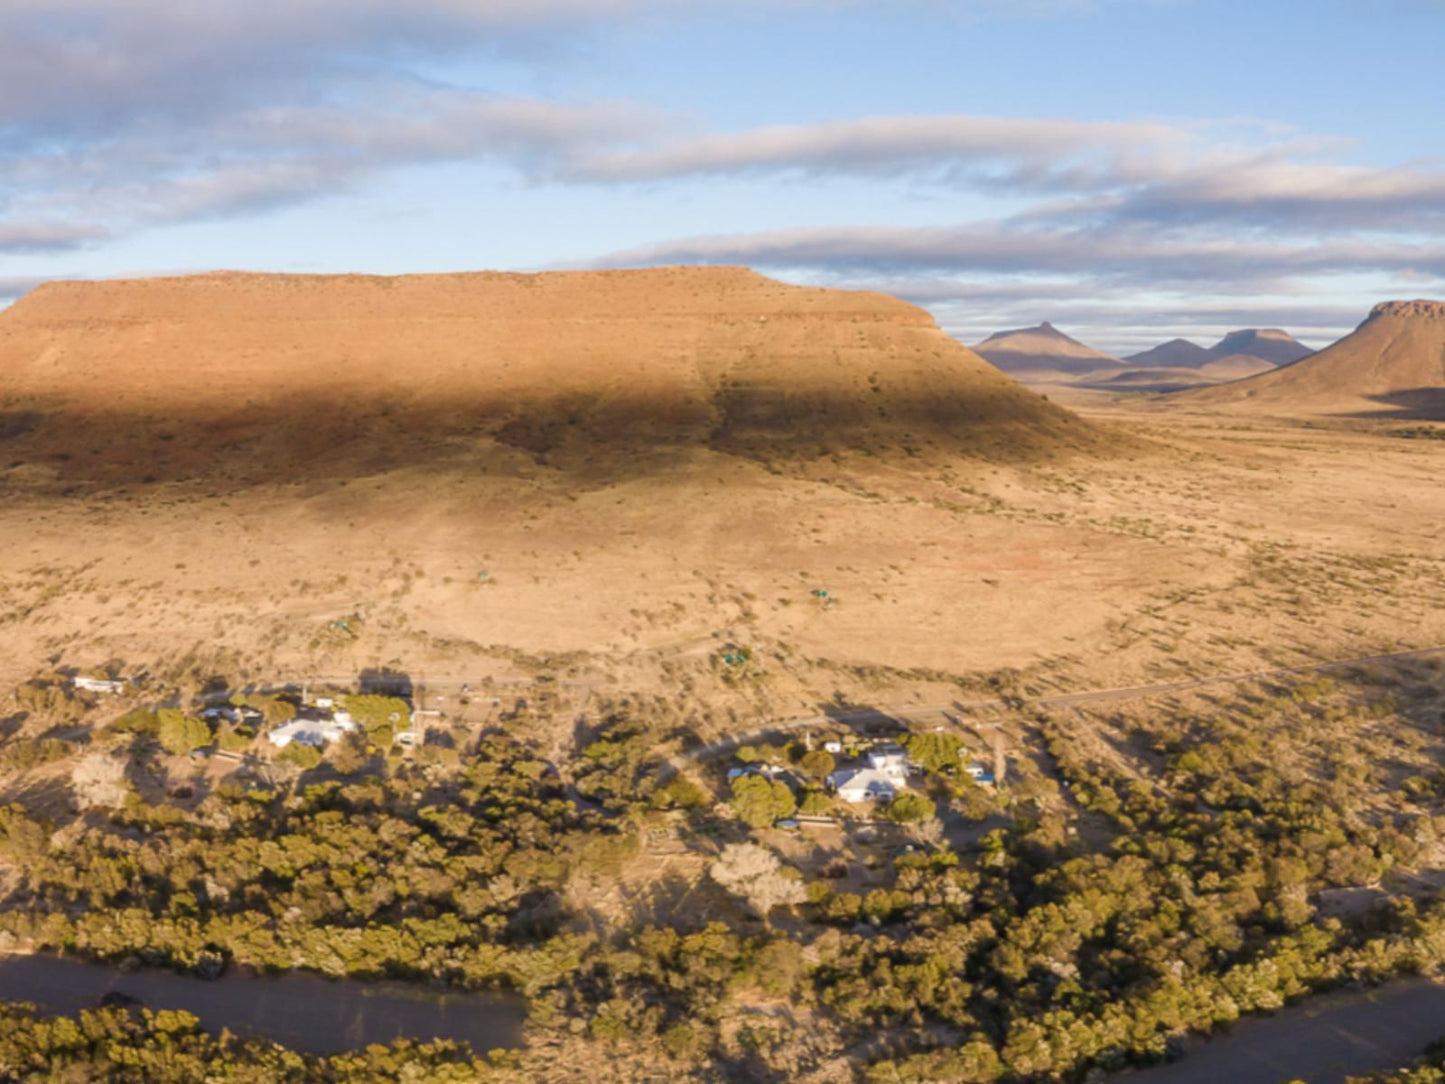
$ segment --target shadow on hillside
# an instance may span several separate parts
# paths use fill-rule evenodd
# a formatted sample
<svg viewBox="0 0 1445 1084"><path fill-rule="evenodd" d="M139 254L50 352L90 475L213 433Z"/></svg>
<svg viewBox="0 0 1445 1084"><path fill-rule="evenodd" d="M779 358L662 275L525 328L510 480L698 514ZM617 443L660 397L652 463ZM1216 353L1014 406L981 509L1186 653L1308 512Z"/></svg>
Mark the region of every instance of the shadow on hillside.
<svg viewBox="0 0 1445 1084"><path fill-rule="evenodd" d="M537 398L522 402L409 399L331 400L315 397L163 415L124 410L106 412L35 403L0 417L0 485L80 497L103 485L112 491L186 481L211 495L262 484L311 484L331 488L387 472L418 469L476 477L535 477L540 467L585 483L603 484L666 472L705 450L758 462L772 470L845 452L889 461L961 456L1010 465L1051 462L1078 454L1107 455L1127 450L1129 443L1019 388L945 394L873 396L834 389L800 390L730 389L711 400L680 402L620 394L579 403L575 397Z"/></svg>
<svg viewBox="0 0 1445 1084"><path fill-rule="evenodd" d="M1344 417L1377 420L1445 421L1445 387L1424 387L1368 397L1373 401L1381 403L1385 409L1370 411L1362 411L1340 415Z"/></svg>

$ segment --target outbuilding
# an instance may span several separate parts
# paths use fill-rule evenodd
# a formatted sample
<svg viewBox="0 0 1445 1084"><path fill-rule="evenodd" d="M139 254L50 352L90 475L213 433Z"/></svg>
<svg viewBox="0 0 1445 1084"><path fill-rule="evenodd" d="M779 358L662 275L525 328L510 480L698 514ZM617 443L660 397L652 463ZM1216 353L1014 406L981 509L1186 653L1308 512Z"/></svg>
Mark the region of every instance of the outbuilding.
<svg viewBox="0 0 1445 1084"><path fill-rule="evenodd" d="M857 769L846 769L835 772L829 777L829 781L839 799L852 804L868 801L891 801L903 783L894 773L866 767Z"/></svg>

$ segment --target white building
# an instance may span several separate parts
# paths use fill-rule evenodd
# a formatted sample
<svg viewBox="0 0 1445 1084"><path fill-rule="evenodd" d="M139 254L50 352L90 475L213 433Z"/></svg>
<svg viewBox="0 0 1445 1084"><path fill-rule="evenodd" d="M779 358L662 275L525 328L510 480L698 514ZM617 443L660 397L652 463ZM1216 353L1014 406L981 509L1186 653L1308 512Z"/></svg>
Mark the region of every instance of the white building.
<svg viewBox="0 0 1445 1084"><path fill-rule="evenodd" d="M78 676L72 679L72 684L75 689L80 690L114 695L124 691L126 683L122 681L103 679L98 679Z"/></svg>
<svg viewBox="0 0 1445 1084"><path fill-rule="evenodd" d="M975 781L981 784L995 784L995 778L992 768L988 765L980 761L976 761L968 765L966 772Z"/></svg>
<svg viewBox="0 0 1445 1084"><path fill-rule="evenodd" d="M872 750L867 754L865 767L840 769L830 774L827 782L841 800L851 803L870 801L889 801L907 784L910 762L905 751L898 747L882 746Z"/></svg>
<svg viewBox="0 0 1445 1084"><path fill-rule="evenodd" d="M869 767L882 772L899 774L901 781L905 781L911 764L907 752L900 746L876 746L867 753L866 759Z"/></svg>
<svg viewBox="0 0 1445 1084"><path fill-rule="evenodd" d="M870 768L840 770L829 777L838 798L849 803L859 803L867 801L891 801L901 784L893 774Z"/></svg>
<svg viewBox="0 0 1445 1084"><path fill-rule="evenodd" d="M298 719L272 730L267 736L274 746L282 748L294 741L320 748L348 733L360 729L350 715L344 712L337 712L331 719Z"/></svg>

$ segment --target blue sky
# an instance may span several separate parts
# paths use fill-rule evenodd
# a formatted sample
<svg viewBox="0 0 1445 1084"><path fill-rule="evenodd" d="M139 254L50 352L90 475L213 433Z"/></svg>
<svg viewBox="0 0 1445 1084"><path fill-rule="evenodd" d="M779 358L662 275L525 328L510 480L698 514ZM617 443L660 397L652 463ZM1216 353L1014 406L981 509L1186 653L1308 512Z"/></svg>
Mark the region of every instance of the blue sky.
<svg viewBox="0 0 1445 1084"><path fill-rule="evenodd" d="M1445 295L1445 69L1443 0L1317 0L1313 3L1221 0L239 0L0 0L0 304L43 279L222 269L385 272L602 267L681 262L743 263L791 281L889 290L928 306L963 341L1047 319L1095 345L1124 353L1179 334L1206 341L1235 326L1283 326L1317 346L1345 332L1382 298Z"/></svg>

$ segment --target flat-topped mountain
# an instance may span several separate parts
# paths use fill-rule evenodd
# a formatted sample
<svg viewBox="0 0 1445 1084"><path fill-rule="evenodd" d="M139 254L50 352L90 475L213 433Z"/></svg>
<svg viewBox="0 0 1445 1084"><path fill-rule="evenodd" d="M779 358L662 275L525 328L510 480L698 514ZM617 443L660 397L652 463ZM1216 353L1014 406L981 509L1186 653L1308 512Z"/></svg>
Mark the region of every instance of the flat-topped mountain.
<svg viewBox="0 0 1445 1084"><path fill-rule="evenodd" d="M1258 409L1275 413L1334 414L1445 418L1445 301L1390 301L1377 306L1353 333L1327 348L1284 367L1239 382L1181 395L1180 402Z"/></svg>
<svg viewBox="0 0 1445 1084"><path fill-rule="evenodd" d="M1178 337L1146 351L1123 358L1125 364L1137 368L1200 369L1226 359L1256 359L1267 363L1271 367L1291 364L1313 352L1282 329L1240 329L1228 333L1212 347L1208 348Z"/></svg>
<svg viewBox="0 0 1445 1084"><path fill-rule="evenodd" d="M1238 356L1257 358L1278 366L1291 364L1307 356L1313 352L1282 329L1244 329L1230 332L1208 351L1212 360Z"/></svg>
<svg viewBox="0 0 1445 1084"><path fill-rule="evenodd" d="M974 352L1005 373L1027 375L1035 379L1045 375L1072 377L1081 374L1120 368L1122 364L1117 358L1092 348L1060 331L1047 321L1035 327L997 332L973 347Z"/></svg>
<svg viewBox="0 0 1445 1084"><path fill-rule="evenodd" d="M316 276L221 273L180 278L45 284L0 315L0 373L12 414L56 441L100 443L97 467L158 462L230 449L238 455L269 449L285 458L334 455L342 447L387 457L463 435L538 454L701 444L728 451L809 455L852 447L875 451L932 445L984 455L1036 457L1097 443L1096 429L1015 384L945 335L923 310L888 296L789 286L742 268L666 268L585 273Z"/></svg>

